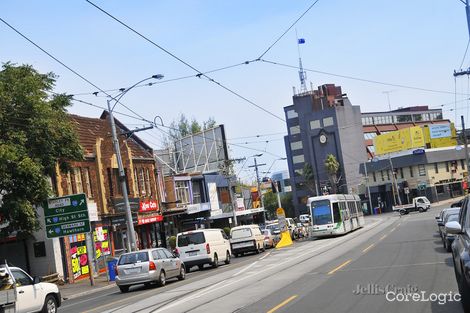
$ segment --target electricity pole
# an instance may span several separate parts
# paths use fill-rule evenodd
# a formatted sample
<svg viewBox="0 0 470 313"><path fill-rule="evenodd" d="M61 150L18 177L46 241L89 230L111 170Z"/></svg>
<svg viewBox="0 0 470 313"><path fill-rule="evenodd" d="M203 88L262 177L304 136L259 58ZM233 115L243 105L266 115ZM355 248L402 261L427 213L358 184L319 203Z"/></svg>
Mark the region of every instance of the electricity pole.
<svg viewBox="0 0 470 313"><path fill-rule="evenodd" d="M466 164L467 172L467 186L470 186L470 176L468 175L469 171L469 156L468 151L466 131L465 126L464 117L465 116L461 115L461 121L462 127L463 139L465 155Z"/></svg>
<svg viewBox="0 0 470 313"><path fill-rule="evenodd" d="M364 163L363 162L364 166L366 180L366 184L368 195L370 209L371 215L372 213L372 202L370 192L369 179L367 169L367 165L365 161Z"/></svg>

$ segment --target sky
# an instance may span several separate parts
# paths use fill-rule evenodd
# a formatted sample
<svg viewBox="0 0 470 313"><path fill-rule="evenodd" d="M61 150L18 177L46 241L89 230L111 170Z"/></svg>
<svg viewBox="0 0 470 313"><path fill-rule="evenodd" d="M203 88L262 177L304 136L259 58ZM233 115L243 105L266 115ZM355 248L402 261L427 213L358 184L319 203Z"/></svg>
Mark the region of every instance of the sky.
<svg viewBox="0 0 470 313"><path fill-rule="evenodd" d="M213 79L252 102L246 101L207 79L195 77L196 72L136 35L83 0L57 1L1 0L0 17L100 88L104 90L126 87L155 74L164 74L163 83L132 89L121 101L136 113L150 120L159 115L167 126L182 113L201 122L211 116L225 127L229 144L230 158L248 157L265 151L258 161L267 165L259 169L266 172L271 166L271 172L288 169L286 161L276 160L286 155L282 136L287 132L285 122L256 107L253 103L284 119L283 107L292 104L293 88L300 85L297 70L263 62L256 62L208 74ZM319 0L317 4L276 44L264 55L262 59L295 66L299 65L296 34L307 42L299 47L304 68L333 74L438 91L433 92L374 83L307 71L307 84L317 86L328 83L340 85L354 105L360 105L362 112L388 110L387 91L392 109L420 104L443 109L444 117L453 120L461 115L469 117L469 79L465 75L454 80L452 73L456 69L469 67L470 55L462 62L469 38L464 6L459 0L396 0L392 1L350 0ZM314 1L299 0L295 1L225 1L207 0L151 1L93 0L96 4L126 23L198 70L204 72L258 58ZM55 92L73 94L76 98L101 106L107 105L105 94L92 95L97 89L82 80L0 22L0 61L33 65L39 72L52 72L58 75ZM155 129L138 133L140 137L157 150L161 147L164 133ZM74 101L70 113L98 118L103 110ZM250 158L240 172L241 179L250 181L254 176L253 168L247 169L254 161ZM136 119L115 115L131 129L146 124ZM119 104L115 111L135 115ZM193 76L186 79L164 82L181 76Z"/></svg>

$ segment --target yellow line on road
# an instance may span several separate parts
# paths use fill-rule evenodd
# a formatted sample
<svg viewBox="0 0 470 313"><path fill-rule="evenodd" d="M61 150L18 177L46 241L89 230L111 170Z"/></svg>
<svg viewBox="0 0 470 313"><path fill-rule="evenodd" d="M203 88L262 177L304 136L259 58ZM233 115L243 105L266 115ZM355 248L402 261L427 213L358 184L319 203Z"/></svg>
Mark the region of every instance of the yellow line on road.
<svg viewBox="0 0 470 313"><path fill-rule="evenodd" d="M334 274L336 272L347 265L351 262L353 261L350 259L340 265L329 272L328 271L328 275Z"/></svg>
<svg viewBox="0 0 470 313"><path fill-rule="evenodd" d="M299 296L297 295L293 295L276 306L271 309L272 310L267 311L267 313L272 313L276 311L287 304Z"/></svg>
<svg viewBox="0 0 470 313"><path fill-rule="evenodd" d="M374 244L369 245L366 249L365 247L364 251L363 249L362 252L365 253L370 249L376 245Z"/></svg>

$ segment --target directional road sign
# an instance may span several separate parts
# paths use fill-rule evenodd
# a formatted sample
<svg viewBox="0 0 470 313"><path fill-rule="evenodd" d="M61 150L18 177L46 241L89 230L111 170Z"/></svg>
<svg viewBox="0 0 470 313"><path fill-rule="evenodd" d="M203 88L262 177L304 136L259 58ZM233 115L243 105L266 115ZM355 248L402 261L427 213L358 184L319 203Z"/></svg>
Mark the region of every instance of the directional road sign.
<svg viewBox="0 0 470 313"><path fill-rule="evenodd" d="M87 204L85 194L76 194L57 198L51 198L47 200L44 207L46 231L47 238L53 238L90 232L90 225Z"/></svg>

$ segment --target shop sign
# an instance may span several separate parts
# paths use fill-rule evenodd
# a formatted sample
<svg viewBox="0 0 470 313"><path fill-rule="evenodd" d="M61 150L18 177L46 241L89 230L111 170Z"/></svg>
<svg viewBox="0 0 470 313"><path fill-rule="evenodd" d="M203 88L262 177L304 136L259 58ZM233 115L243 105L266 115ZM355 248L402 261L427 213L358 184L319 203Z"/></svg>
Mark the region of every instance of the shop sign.
<svg viewBox="0 0 470 313"><path fill-rule="evenodd" d="M124 215L119 216L111 217L110 221L112 226L121 226L126 225L126 216ZM137 213L133 213L132 216L134 224L137 221L138 217L137 218Z"/></svg>
<svg viewBox="0 0 470 313"><path fill-rule="evenodd" d="M158 214L154 214L150 215L145 215L143 216L139 215L138 220L138 225L150 224L152 223L159 222L163 221L163 216Z"/></svg>
<svg viewBox="0 0 470 313"><path fill-rule="evenodd" d="M115 209L116 212L125 212L126 210L124 202L124 199L112 199ZM131 210L131 211L135 212L139 211L140 207L140 199L138 198L129 198L129 203Z"/></svg>
<svg viewBox="0 0 470 313"><path fill-rule="evenodd" d="M204 211L208 211L211 209L210 204L211 203L199 203L197 204L191 204L186 206L187 212L187 214L192 214Z"/></svg>
<svg viewBox="0 0 470 313"><path fill-rule="evenodd" d="M143 212L158 211L158 203L156 200L152 200L142 201L141 199L140 204L139 212Z"/></svg>
<svg viewBox="0 0 470 313"><path fill-rule="evenodd" d="M452 136L450 124L437 124L433 125L429 125L430 137L431 139L442 138L450 137Z"/></svg>

